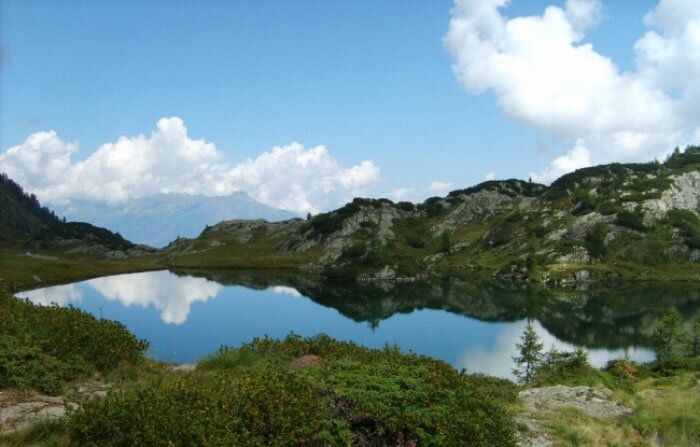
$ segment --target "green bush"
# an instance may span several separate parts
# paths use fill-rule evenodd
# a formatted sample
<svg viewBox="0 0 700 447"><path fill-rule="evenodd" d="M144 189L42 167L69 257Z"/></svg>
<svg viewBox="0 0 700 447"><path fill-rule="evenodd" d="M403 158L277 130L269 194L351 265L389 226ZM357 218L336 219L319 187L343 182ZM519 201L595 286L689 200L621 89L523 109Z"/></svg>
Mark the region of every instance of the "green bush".
<svg viewBox="0 0 700 447"><path fill-rule="evenodd" d="M244 445L248 446L349 445L351 437L348 427L327 410L332 396L321 394L311 380L284 369L267 365L253 369L248 373L233 375L220 373L190 374L177 380L154 383L132 390L111 394L107 398L86 403L81 410L72 416L69 426L73 438L78 445L146 446Z"/></svg>
<svg viewBox="0 0 700 447"><path fill-rule="evenodd" d="M585 237L585 247L590 255L595 258L603 258L607 253L607 248L605 245L604 241L606 233L606 228L604 223L597 223L587 233Z"/></svg>
<svg viewBox="0 0 700 447"><path fill-rule="evenodd" d="M147 446L196 445L263 445L278 446L363 445L504 446L515 445L513 417L507 408L516 401L516 388L512 383L498 379L468 376L443 362L420 356L402 354L398 348L387 346L384 350L367 349L350 342L340 342L324 335L307 339L292 334L283 340L258 339L236 350L222 350L206 362L217 366L204 372L197 371L175 380L161 380L133 390L113 393L104 399L88 402L70 418L69 428L77 445ZM288 366L290 361L304 355L317 355L323 360L317 366L294 372ZM243 352L260 356L253 364L241 370L238 359Z"/></svg>
<svg viewBox="0 0 700 447"><path fill-rule="evenodd" d="M0 386L14 386L22 388L34 388L53 394L60 392L63 382L85 375L94 370L106 371L124 362L136 363L141 361L148 344L136 338L120 323L96 318L76 308L61 308L57 306L38 306L26 301L17 299L8 293L0 290Z"/></svg>
<svg viewBox="0 0 700 447"><path fill-rule="evenodd" d="M367 249L364 243L359 242L345 248L342 253L343 257L351 259L356 259L362 257L365 253Z"/></svg>
<svg viewBox="0 0 700 447"><path fill-rule="evenodd" d="M406 243L410 246L417 249L424 248L426 243L422 236L417 232L411 232L405 235L405 239Z"/></svg>
<svg viewBox="0 0 700 447"><path fill-rule="evenodd" d="M605 201L601 203L597 206L597 210L600 214L605 215L609 215L617 213L620 210L618 205L615 202L611 201Z"/></svg>
<svg viewBox="0 0 700 447"><path fill-rule="evenodd" d="M615 224L637 231L644 232L647 230L643 222L643 216L641 212L637 210L633 212L625 210L618 212L615 222Z"/></svg>
<svg viewBox="0 0 700 447"><path fill-rule="evenodd" d="M397 205L401 210L410 212L415 210L415 206L413 203L404 201L402 202L398 202Z"/></svg>
<svg viewBox="0 0 700 447"><path fill-rule="evenodd" d="M586 385L592 386L602 382L607 386L613 388L617 387L617 381L611 379L611 377L598 369L591 366L588 361L588 357L586 352L580 349L572 352L561 352L553 349L545 355L543 360L536 370L534 380L534 384L538 386L560 385L560 384L573 386Z"/></svg>

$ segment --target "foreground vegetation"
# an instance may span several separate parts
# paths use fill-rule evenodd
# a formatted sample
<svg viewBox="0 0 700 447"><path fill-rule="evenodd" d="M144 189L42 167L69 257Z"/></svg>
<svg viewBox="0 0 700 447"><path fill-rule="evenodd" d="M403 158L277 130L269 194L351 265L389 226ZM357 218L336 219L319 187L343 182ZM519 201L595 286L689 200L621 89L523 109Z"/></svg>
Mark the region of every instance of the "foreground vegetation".
<svg viewBox="0 0 700 447"><path fill-rule="evenodd" d="M537 337L527 330L518 346L521 355L514 360L523 384L457 371L446 363L423 356L402 353L397 347L370 349L322 335L306 339L292 334L283 340L256 339L237 348L222 347L218 352L201 360L193 372L179 372L144 358L145 342L136 339L118 323L96 319L76 309L36 306L1 292L0 303L0 390L20 389L53 394L66 393L82 406L63 420L39 423L24 431L0 438L0 446L38 446L305 445L446 445L514 446L518 435L527 436L529 428L516 420L524 413L516 393L524 388L557 385L604 387L612 390L612 398L633 409L632 415L602 421L569 408L529 414L558 445L646 445L652 437L665 446L684 446L700 444L700 358L697 353L699 324L684 325L673 311L662 318L653 335L661 360L645 365L617 359L602 369L591 367L584 352L543 352ZM105 397L91 399L70 395L71 384L94 379L96 375L116 385Z"/></svg>
<svg viewBox="0 0 700 447"><path fill-rule="evenodd" d="M15 298L4 290L0 290L0 388L35 389L48 394L60 394L67 382L86 377L95 372L107 372L123 363L138 364L143 358L143 353L147 348L147 342L137 339L120 323L103 319L99 320L76 308L43 307Z"/></svg>
<svg viewBox="0 0 700 447"><path fill-rule="evenodd" d="M465 375L442 362L419 356L402 354L398 349L369 350L347 342L340 342L323 335L308 339L290 336L283 340L259 339L236 350L222 349L217 355L202 362L198 372L149 384L87 404L69 422L68 429L79 444L116 445L400 445L464 445L485 446L514 444L512 415L506 408L515 401L515 386L503 380ZM314 355L305 359L307 364L296 367L292 360Z"/></svg>

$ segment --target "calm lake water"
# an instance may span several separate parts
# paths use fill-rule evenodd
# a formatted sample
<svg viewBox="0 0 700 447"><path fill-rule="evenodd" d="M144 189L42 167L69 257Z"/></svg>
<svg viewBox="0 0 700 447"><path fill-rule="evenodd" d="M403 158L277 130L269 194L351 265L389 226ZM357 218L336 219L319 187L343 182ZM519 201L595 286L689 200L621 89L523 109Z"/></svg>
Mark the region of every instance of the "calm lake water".
<svg viewBox="0 0 700 447"><path fill-rule="evenodd" d="M397 344L404 350L434 356L466 371L509 377L516 345L528 319L532 319L546 348L569 349L581 347L588 351L591 363L601 366L611 359L627 357L637 361L653 360L650 336L656 321L666 307L676 306L687 319L700 312L700 286L685 284L643 284L599 285L567 289L480 280L445 280L404 284L370 284L322 283L305 276L251 272L160 271L104 277L72 284L17 293L37 304L74 305L96 316L120 321L139 337L150 341L150 355L157 359L178 363L189 363L215 351L222 345L236 346L264 335L281 338L291 332L309 337L322 332L343 340L351 340L369 347Z"/></svg>

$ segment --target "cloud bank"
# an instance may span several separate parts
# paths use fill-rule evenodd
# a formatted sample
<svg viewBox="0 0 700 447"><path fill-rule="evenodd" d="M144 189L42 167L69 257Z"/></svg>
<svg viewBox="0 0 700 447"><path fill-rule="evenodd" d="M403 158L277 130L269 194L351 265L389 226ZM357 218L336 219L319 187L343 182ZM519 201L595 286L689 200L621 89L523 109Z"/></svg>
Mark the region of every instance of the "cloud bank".
<svg viewBox="0 0 700 447"><path fill-rule="evenodd" d="M71 197L113 202L171 192L212 195L225 195L241 190L248 192L254 198L268 205L301 213L316 212L338 205L364 192L379 181L379 168L370 160L345 169L331 155L325 146L307 148L298 143L275 147L253 159L248 159L236 165L231 165L223 154L214 144L189 137L184 123L179 117L161 118L151 136L121 137L115 142L106 143L83 161L73 162L72 157L78 150L78 143L63 142L55 131L40 132L30 135L25 142L0 154L0 169L43 201L51 203L66 203Z"/></svg>
<svg viewBox="0 0 700 447"><path fill-rule="evenodd" d="M500 107L511 117L555 137L570 147L567 153L553 160L545 170L531 176L538 181L549 181L566 172L593 164L615 161L645 161L662 156L677 146L700 140L700 110L697 106L700 96L700 10L697 0L663 0L643 19L648 31L635 43L636 71L623 72L608 58L583 41L587 31L599 23L603 6L601 0L567 0L564 7L549 6L541 16L505 18L500 11L509 5L509 0L456 0L444 44L454 60L453 71L463 87L471 93L494 92Z"/></svg>

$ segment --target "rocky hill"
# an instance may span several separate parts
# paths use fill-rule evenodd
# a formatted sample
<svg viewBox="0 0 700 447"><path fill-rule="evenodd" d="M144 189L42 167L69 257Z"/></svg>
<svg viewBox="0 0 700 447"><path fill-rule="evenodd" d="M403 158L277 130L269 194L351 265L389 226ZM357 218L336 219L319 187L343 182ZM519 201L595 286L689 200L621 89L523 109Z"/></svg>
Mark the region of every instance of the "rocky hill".
<svg viewBox="0 0 700 447"><path fill-rule="evenodd" d="M169 265L188 267L293 267L320 272L328 278L362 280L411 280L432 275L450 274L484 268L495 276L546 282L569 282L604 278L699 279L700 273L700 147L689 147L684 151L675 151L666 161L635 164L609 164L582 169L561 177L549 186L519 180L489 181L470 188L453 191L445 197L433 197L420 204L359 198L339 209L304 220L296 219L273 223L262 221L227 221L206 229L196 239L178 239L162 251Z"/></svg>

